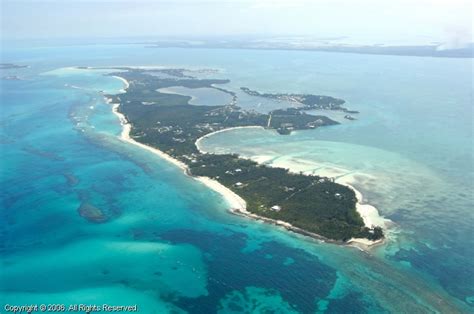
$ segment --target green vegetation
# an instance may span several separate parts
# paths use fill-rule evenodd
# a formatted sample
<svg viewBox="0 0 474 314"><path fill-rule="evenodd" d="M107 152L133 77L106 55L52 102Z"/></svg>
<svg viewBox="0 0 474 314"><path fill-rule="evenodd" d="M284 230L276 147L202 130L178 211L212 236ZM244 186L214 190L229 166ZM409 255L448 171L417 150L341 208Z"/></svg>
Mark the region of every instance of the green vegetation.
<svg viewBox="0 0 474 314"><path fill-rule="evenodd" d="M365 227L362 219L355 209L357 200L354 191L347 187L336 183L329 179L316 176L290 173L287 169L270 167L264 165L260 165L253 161L240 158L236 155L221 155L205 154L199 156L195 162L189 164L191 174L197 176L206 176L216 180L242 197L247 203L247 210L258 215L278 220L282 220L307 231L333 239L346 241L352 237L362 237L369 238L372 234L369 229Z"/></svg>
<svg viewBox="0 0 474 314"><path fill-rule="evenodd" d="M349 113L359 113L356 111L349 110L342 106L345 102L344 100L328 96L307 94L281 94L261 93L257 91L252 90L246 87L242 87L240 89L249 95L257 97L261 97L281 101L287 101L301 105L297 109L304 110L320 109L335 110L340 110Z"/></svg>
<svg viewBox="0 0 474 314"><path fill-rule="evenodd" d="M229 154L223 155L203 154L198 151L195 145L197 139L212 132L227 128L241 126L260 126L276 130L281 134L289 134L294 130L315 128L337 123L324 116L316 116L307 114L299 108L279 109L266 114L243 110L237 106L235 93L214 85L230 82L226 80L196 79L184 74L184 69L173 69L162 72L173 78L166 78L150 75L151 70L132 69L124 68L123 72L110 74L124 77L131 84L124 95L107 95L114 103L120 103L119 109L132 125L131 136L137 141L157 148L188 165L190 175L211 177L239 195L246 201L250 212L269 218L287 222L306 231L318 234L331 239L345 241L353 237L376 239L383 237L382 229L371 229L364 227L362 219L356 210L356 196L350 188L335 183L328 178L292 173L285 169L269 167ZM181 86L191 88L214 88L232 95L234 99L231 104L219 106L197 106L188 104L190 97L181 95L160 93L158 89L172 86ZM335 98L324 96L314 96L314 99L326 99L332 103ZM312 95L305 95L310 100Z"/></svg>

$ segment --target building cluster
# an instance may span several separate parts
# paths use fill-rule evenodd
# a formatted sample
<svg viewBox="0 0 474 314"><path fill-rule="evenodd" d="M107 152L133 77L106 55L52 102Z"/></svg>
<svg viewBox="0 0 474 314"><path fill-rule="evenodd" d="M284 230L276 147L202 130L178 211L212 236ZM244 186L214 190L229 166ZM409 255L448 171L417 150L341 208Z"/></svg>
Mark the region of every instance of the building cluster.
<svg viewBox="0 0 474 314"><path fill-rule="evenodd" d="M317 119L317 120L310 122L306 124L307 127L313 129L318 127L324 125L324 121L321 119Z"/></svg>
<svg viewBox="0 0 474 314"><path fill-rule="evenodd" d="M231 170L229 170L225 171L225 174L232 175L240 174L242 171L242 169L238 168L237 169Z"/></svg>
<svg viewBox="0 0 474 314"><path fill-rule="evenodd" d="M198 155L196 153L193 153L189 154L185 154L181 156L181 158L189 161L192 163L196 163L197 161ZM205 166L204 164L203 166Z"/></svg>

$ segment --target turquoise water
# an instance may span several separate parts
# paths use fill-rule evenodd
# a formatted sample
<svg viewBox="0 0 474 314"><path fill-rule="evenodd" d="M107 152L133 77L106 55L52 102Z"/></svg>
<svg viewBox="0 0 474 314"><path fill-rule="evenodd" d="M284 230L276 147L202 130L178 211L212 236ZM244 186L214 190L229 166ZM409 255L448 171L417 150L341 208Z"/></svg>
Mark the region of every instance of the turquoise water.
<svg viewBox="0 0 474 314"><path fill-rule="evenodd" d="M183 312L200 313L279 312L326 313L441 312L470 312L473 294L472 261L472 132L471 65L469 60L428 59L277 51L149 49L131 45L54 45L31 49L8 47L2 54L5 61L31 65L29 69L5 70L2 76L15 74L26 79L21 81L1 81L1 116L0 133L2 162L0 235L1 255L0 300L4 303L71 303L137 305L143 313ZM349 108L360 110L359 120L332 127L285 137L267 131L243 130L219 134L204 143L208 149L232 150L250 156L270 155L273 162L313 162L312 171L331 171L343 177L351 174L365 197L396 224L394 240L370 254L355 249L321 243L272 226L229 215L222 197L186 176L178 169L148 152L118 140L121 126L99 92L117 92L123 87L121 82L98 71L66 69L76 66L148 65L217 68L220 72L214 76L232 79L226 88L235 90L244 85L262 91L319 93L347 99ZM97 206L108 220L100 224L92 223L79 215L78 208L84 202ZM255 103L247 99L246 107Z"/></svg>

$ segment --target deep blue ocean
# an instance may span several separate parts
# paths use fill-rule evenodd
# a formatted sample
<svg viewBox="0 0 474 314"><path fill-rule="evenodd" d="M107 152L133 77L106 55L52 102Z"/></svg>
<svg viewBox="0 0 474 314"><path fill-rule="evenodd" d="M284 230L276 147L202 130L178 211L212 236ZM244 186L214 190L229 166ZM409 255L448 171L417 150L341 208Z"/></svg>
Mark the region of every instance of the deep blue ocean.
<svg viewBox="0 0 474 314"><path fill-rule="evenodd" d="M0 71L0 77L17 75L21 80L0 80L0 304L90 304L137 305L141 313L450 313L474 311L473 158L473 138L472 59L446 59L287 51L150 48L129 44L8 44L2 46L2 61L30 67ZM230 79L229 90L245 86L262 91L324 94L345 99L349 108L361 111L356 121L282 137L270 131L250 129L221 133L205 141L206 150L234 152L254 158L265 156L277 164L306 163L312 171L351 178L352 182L364 195L365 201L377 207L382 215L393 221L389 242L367 253L354 248L323 243L265 224L228 214L225 199L158 157L118 139L122 127L101 93L118 93L123 87L122 81L105 75L109 70L78 70L76 66L112 67L125 65L178 67L220 70L209 76ZM78 210L82 202L92 203L111 217L106 223L93 223L80 216ZM242 107L265 110L270 104L256 103L242 95ZM201 104L206 93L201 90L195 100Z"/></svg>

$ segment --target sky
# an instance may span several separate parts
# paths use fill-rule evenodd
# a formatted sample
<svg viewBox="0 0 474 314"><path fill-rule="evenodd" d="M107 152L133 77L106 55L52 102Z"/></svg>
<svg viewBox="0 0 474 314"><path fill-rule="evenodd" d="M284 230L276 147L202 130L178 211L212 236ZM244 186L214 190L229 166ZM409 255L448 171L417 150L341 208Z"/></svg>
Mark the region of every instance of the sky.
<svg viewBox="0 0 474 314"><path fill-rule="evenodd" d="M344 37L348 42L373 43L399 43L422 44L433 42L442 42L449 46L455 47L472 41L472 0L466 0L0 0L2 38L8 39L67 38L147 37L204 37L244 35L269 36L309 36L319 38Z"/></svg>

